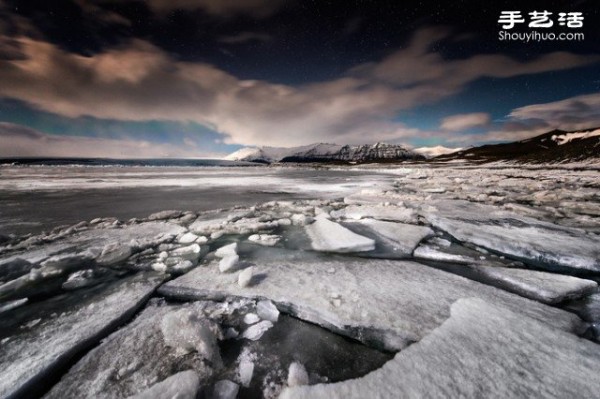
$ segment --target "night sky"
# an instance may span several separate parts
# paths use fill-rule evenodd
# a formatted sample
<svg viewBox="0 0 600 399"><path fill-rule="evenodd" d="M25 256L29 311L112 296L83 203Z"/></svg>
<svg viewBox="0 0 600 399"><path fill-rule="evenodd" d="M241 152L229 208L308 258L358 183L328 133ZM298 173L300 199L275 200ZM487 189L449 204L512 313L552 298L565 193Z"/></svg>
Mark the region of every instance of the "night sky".
<svg viewBox="0 0 600 399"><path fill-rule="evenodd" d="M0 156L163 157L220 157L243 146L294 146L319 142L361 144L383 141L416 147L431 146L462 147L491 142L519 140L557 128L573 130L600 126L600 9L595 1L445 1L159 0L140 1L134 0L0 0ZM525 21L505 33L582 34L583 40L500 41L501 26L498 21L502 11L520 11ZM548 10L553 26L546 28L529 27L530 12ZM559 25L559 13L580 12L584 18L582 27Z"/></svg>

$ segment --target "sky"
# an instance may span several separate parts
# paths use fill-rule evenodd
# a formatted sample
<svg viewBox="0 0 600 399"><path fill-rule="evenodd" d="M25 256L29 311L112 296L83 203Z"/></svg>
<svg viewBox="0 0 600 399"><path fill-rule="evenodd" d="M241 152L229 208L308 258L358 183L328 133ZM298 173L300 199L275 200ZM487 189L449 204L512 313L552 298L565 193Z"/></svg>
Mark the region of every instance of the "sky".
<svg viewBox="0 0 600 399"><path fill-rule="evenodd" d="M0 157L37 156L135 158L219 158L244 146L294 146L322 142L341 144L366 144L384 142L415 147L431 146L462 147L528 138L554 129L573 130L600 126L600 10L595 1L453 1L201 0L0 0ZM519 11L514 26L500 21L504 11ZM570 35L567 40L549 40L551 36Z"/></svg>

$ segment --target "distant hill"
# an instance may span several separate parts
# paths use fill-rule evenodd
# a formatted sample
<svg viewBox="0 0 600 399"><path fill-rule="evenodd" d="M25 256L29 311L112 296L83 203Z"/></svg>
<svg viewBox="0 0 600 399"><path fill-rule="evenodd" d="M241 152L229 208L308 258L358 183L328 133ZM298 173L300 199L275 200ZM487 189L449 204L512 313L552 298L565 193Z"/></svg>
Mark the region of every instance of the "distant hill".
<svg viewBox="0 0 600 399"><path fill-rule="evenodd" d="M421 147L413 149L413 151L418 153L428 158L433 158L442 155L450 154L459 151L463 148L450 148L439 145L432 147Z"/></svg>
<svg viewBox="0 0 600 399"><path fill-rule="evenodd" d="M399 145L380 143L369 145L360 145L356 146L321 143L317 143L305 146L288 148L274 147L251 147L243 148L229 155L224 159L234 161L245 161L265 163L283 162L281 163L354 163L377 162L389 162L409 160L421 160L426 158L422 155Z"/></svg>
<svg viewBox="0 0 600 399"><path fill-rule="evenodd" d="M595 159L600 160L600 127L586 130L570 131L556 130L528 139L514 142L474 147L449 154L445 154L434 158L435 161L465 160L475 162L512 161L519 163L555 163L580 162Z"/></svg>

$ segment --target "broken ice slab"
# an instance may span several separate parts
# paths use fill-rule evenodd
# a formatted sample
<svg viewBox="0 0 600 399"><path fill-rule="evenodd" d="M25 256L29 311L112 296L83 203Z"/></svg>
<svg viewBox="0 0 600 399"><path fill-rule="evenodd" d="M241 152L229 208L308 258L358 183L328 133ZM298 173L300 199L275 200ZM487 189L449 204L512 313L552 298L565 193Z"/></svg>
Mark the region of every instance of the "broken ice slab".
<svg viewBox="0 0 600 399"><path fill-rule="evenodd" d="M376 243L376 247L374 252L364 254L364 256L378 257L395 259L411 257L414 250L421 241L435 233L429 227L400 223L389 222L370 219L363 219L359 221L346 223L345 225L356 233L374 239Z"/></svg>
<svg viewBox="0 0 600 399"><path fill-rule="evenodd" d="M92 287L84 294L65 294L63 298L56 298L40 303L32 303L16 310L14 315L9 311L0 317L1 322L0 335L3 342L0 348L0 397L23 397L32 395L47 387L47 377L54 377L67 366L72 358L98 341L130 317L137 308L142 305L164 278L155 274L142 273L136 276L126 278L106 287ZM60 305L61 300L69 301L69 298L77 298L69 303L60 314L49 312L53 305ZM37 310L37 319L25 321L20 325L16 324L25 313L35 314Z"/></svg>
<svg viewBox="0 0 600 399"><path fill-rule="evenodd" d="M538 271L513 268L506 268L478 265L480 266L473 266L484 278L484 282L492 284L499 287L531 299L550 304L556 304L571 299L576 299L596 292L598 285L595 281L570 276Z"/></svg>
<svg viewBox="0 0 600 399"><path fill-rule="evenodd" d="M261 277L257 283L244 289L236 284L236 275L219 273L216 263L195 270L163 285L159 290L162 295L182 299L200 299L219 300L230 297L240 297L269 299L282 311L377 347L392 351L401 349L411 343L419 340L448 317L450 304L459 298L475 296L499 303L524 314L567 331L581 332L582 322L577 316L468 279L412 262L402 261L353 259L334 255L308 256L298 256L297 251L289 251L271 248L271 252L251 260L256 264L257 274Z"/></svg>
<svg viewBox="0 0 600 399"><path fill-rule="evenodd" d="M565 227L509 212L497 207L456 200L434 201L423 207L421 213L433 226L446 232L457 240L473 244L543 268L568 268L580 271L600 271L600 236L588 234L583 230Z"/></svg>
<svg viewBox="0 0 600 399"><path fill-rule="evenodd" d="M189 335L188 329L193 329L194 323L184 326L179 337L173 337L175 325L170 323L172 319L183 322L187 320L176 317L183 311L197 312L201 317L202 304L179 305L171 306L159 300L152 300L149 304L131 323L107 337L100 345L90 351L70 369L45 397L58 399L87 397L100 398L124 398L142 393L158 382L167 380L173 374L187 370L194 370L202 385L211 377L220 364L209 364L205 358L207 351L202 349L203 355L195 349L188 354L177 346L189 346L204 349L198 338L198 333ZM209 357L216 359L220 355L216 354Z"/></svg>
<svg viewBox="0 0 600 399"><path fill-rule="evenodd" d="M99 256L104 249L113 245L127 245L134 240L139 241L140 244L149 243L154 240L158 240L157 236L173 236L183 233L185 229L173 223L157 222L144 223L125 226L121 228L97 228L74 233L61 239L45 244L36 246L17 252L4 255L0 262L0 279L16 278L29 272L32 267L53 256L71 254L95 253ZM19 259L30 262L29 266L15 260Z"/></svg>
<svg viewBox="0 0 600 399"><path fill-rule="evenodd" d="M336 211L331 212L331 217L338 218L353 219L357 220L366 218L370 218L380 220L415 224L418 222L416 212L412 209L400 206L390 205L386 206L380 205L351 205Z"/></svg>
<svg viewBox="0 0 600 399"><path fill-rule="evenodd" d="M305 226L305 230L311 241L311 245L314 250L328 252L335 252L342 253L371 251L375 249L375 241L369 238L356 234L339 224L323 218L318 218L315 222L309 225Z"/></svg>
<svg viewBox="0 0 600 399"><path fill-rule="evenodd" d="M512 292L521 296L549 304L556 304L566 301L583 297L592 294L597 291L598 285L595 281L571 276L527 269L509 268L498 266L487 266L482 263L474 264L440 263L434 263L435 267L447 271Z"/></svg>
<svg viewBox="0 0 600 399"><path fill-rule="evenodd" d="M129 399L170 399L174 398L179 399L195 399L197 395L199 387L199 377L192 369L175 374L160 382L155 384L145 391L130 397Z"/></svg>
<svg viewBox="0 0 600 399"><path fill-rule="evenodd" d="M597 371L600 367L600 346L504 307L475 298L459 299L452 305L450 318L420 341L403 351L381 368L364 377L339 383L287 388L279 398L284 399L392 398L407 397L455 398L460 397L511 398L522 397L567 398L583 398L596 397L600 389L600 381L597 377Z"/></svg>

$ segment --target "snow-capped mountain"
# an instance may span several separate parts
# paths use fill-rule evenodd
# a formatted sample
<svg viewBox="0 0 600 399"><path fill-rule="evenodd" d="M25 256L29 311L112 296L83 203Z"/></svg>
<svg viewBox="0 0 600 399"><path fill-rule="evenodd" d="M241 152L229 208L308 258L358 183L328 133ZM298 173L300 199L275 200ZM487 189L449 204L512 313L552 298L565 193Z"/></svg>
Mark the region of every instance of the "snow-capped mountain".
<svg viewBox="0 0 600 399"><path fill-rule="evenodd" d="M227 156L225 159L235 161L246 161L266 163L279 162L354 162L358 163L365 162L379 162L403 160L415 160L425 158L421 155L402 146L382 143L378 143L371 145L361 145L355 146L320 143L298 147L285 148L277 147L251 147L243 148Z"/></svg>
<svg viewBox="0 0 600 399"><path fill-rule="evenodd" d="M461 150L464 148L450 148L439 145L432 147L421 147L413 149L413 151L419 153L427 158L431 158L436 157L442 155L450 154Z"/></svg>
<svg viewBox="0 0 600 399"><path fill-rule="evenodd" d="M461 159L478 162L507 161L512 161L520 163L556 163L588 161L594 159L600 160L600 127L586 130L570 131L555 130L532 138L514 142L475 147L436 157L435 161L441 161Z"/></svg>

